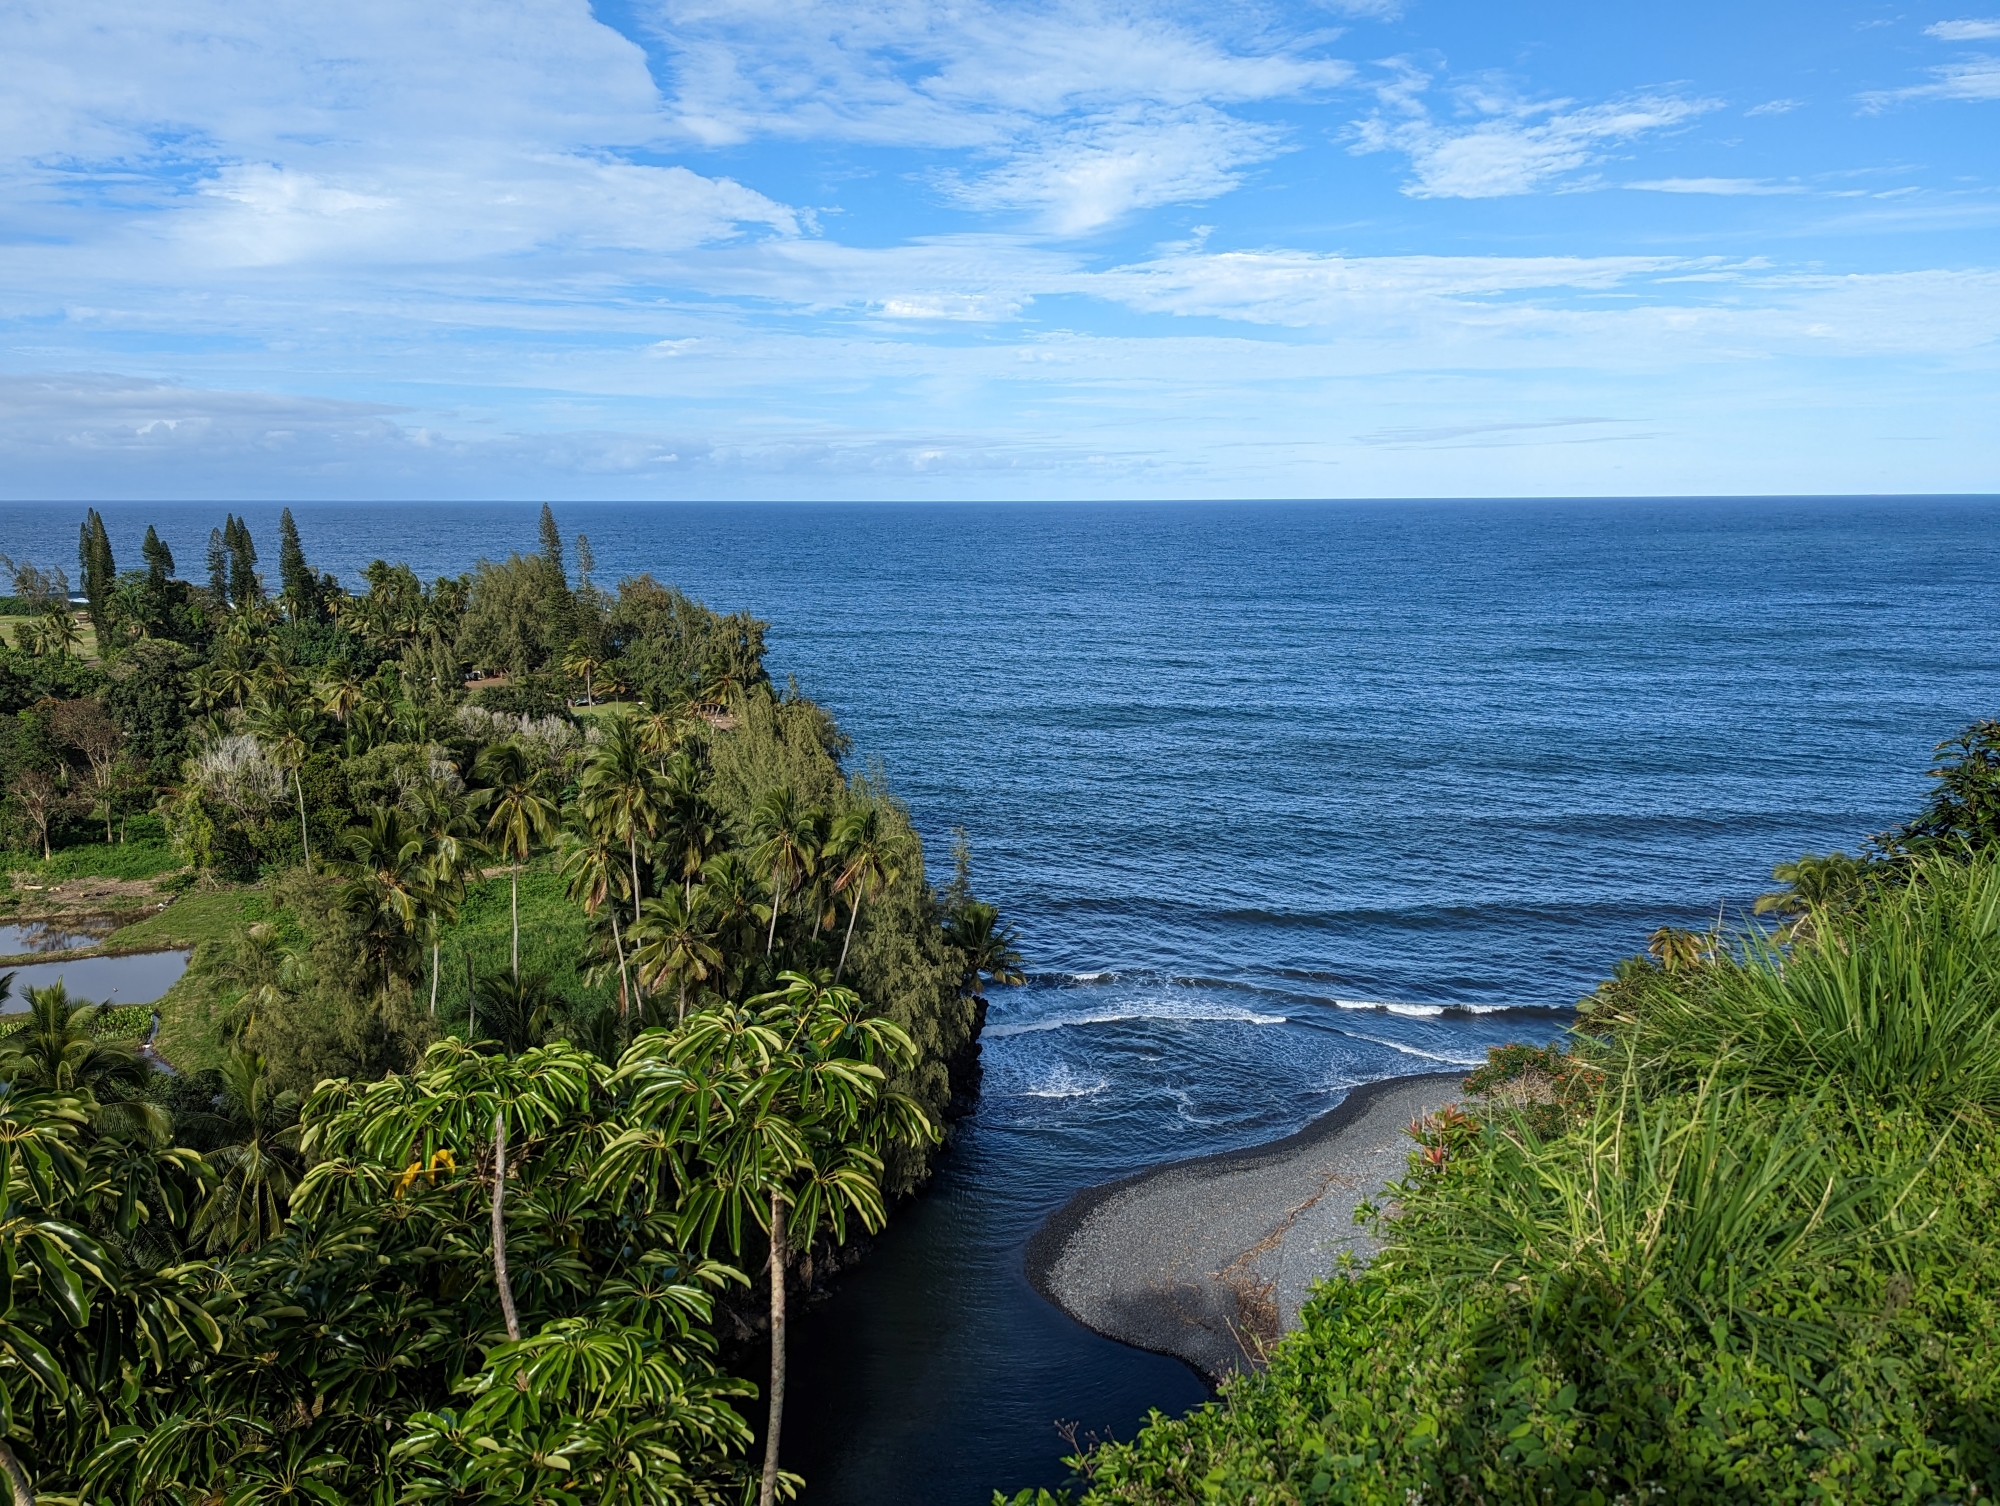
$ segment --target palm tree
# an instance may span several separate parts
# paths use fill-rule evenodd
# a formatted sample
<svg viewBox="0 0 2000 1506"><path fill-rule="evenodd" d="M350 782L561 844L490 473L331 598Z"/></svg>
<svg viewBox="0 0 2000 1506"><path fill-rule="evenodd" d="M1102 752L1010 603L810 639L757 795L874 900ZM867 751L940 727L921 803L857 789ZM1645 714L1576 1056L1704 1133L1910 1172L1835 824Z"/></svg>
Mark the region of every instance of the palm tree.
<svg viewBox="0 0 2000 1506"><path fill-rule="evenodd" d="M476 988L479 1016L488 1020L488 1033L508 1055L518 1055L531 1047L543 1044L550 1030L563 1011L563 1001L552 992L547 976L533 972L524 978L490 977L480 980Z"/></svg>
<svg viewBox="0 0 2000 1506"><path fill-rule="evenodd" d="M65 659L80 646L82 640L73 617L65 606L58 605L50 608L44 615L41 632L41 651ZM104 649L108 652L110 646L107 642Z"/></svg>
<svg viewBox="0 0 2000 1506"><path fill-rule="evenodd" d="M604 669L604 661L581 637L572 643L564 655L562 667L565 673L584 682L586 691L586 704L594 706L595 677Z"/></svg>
<svg viewBox="0 0 2000 1506"><path fill-rule="evenodd" d="M898 880L908 847L900 832L883 823L879 806L871 804L849 810L836 819L823 855L835 861L833 892L849 896L849 918L834 981L839 983L863 903L873 899Z"/></svg>
<svg viewBox="0 0 2000 1506"><path fill-rule="evenodd" d="M435 1017L440 967L442 930L456 918L458 907L465 895L467 880L479 872L479 861L487 850L476 834L467 799L435 786L419 799L417 818L423 846L425 876L421 889L423 925L431 946L430 1014Z"/></svg>
<svg viewBox="0 0 2000 1506"><path fill-rule="evenodd" d="M634 924L636 932L643 889L639 877L638 848L641 831L650 837L658 825L662 795L660 777L647 762L635 718L621 714L604 725L604 736L590 757L579 784L578 807L592 825L625 844L629 861Z"/></svg>
<svg viewBox="0 0 2000 1506"><path fill-rule="evenodd" d="M702 794L700 767L685 751L672 758L667 777L667 801L664 824L669 849L681 870L684 893L691 901L694 882L708 861L724 846L719 814Z"/></svg>
<svg viewBox="0 0 2000 1506"><path fill-rule="evenodd" d="M699 896L725 959L736 959L724 993L736 998L745 966L743 938L765 919L769 909L759 899L759 883L755 874L737 853L724 851L711 860L704 869Z"/></svg>
<svg viewBox="0 0 2000 1506"><path fill-rule="evenodd" d="M345 664L330 666L315 685L315 693L324 712L332 716L344 726L349 716L362 700L363 690L361 682Z"/></svg>
<svg viewBox="0 0 2000 1506"><path fill-rule="evenodd" d="M689 981L706 981L712 970L721 966L722 956L713 944L715 934L700 906L669 888L663 896L643 902L641 924L634 929L634 961L641 983L650 988L669 978L678 984L677 1021L686 1021L687 995Z"/></svg>
<svg viewBox="0 0 2000 1506"><path fill-rule="evenodd" d="M568 881L568 896L583 907L587 915L594 916L603 908L610 922L619 978L619 1018L622 1026L628 1022L631 1002L624 941L620 925L617 889L624 879L620 871L622 856L604 834L594 830L586 835L572 836L562 864L562 872Z"/></svg>
<svg viewBox="0 0 2000 1506"><path fill-rule="evenodd" d="M985 978L1004 986L1025 983L1021 955L1014 949L1015 935L1012 929L999 927L997 907L977 901L967 901L947 917L946 930L948 938L964 957L972 992L983 999Z"/></svg>
<svg viewBox="0 0 2000 1506"><path fill-rule="evenodd" d="M262 699L253 706L247 719L248 728L279 767L292 773L298 805L304 866L310 873L311 861L301 769L311 753L317 730L317 717L309 706L288 704L280 700Z"/></svg>
<svg viewBox="0 0 2000 1506"><path fill-rule="evenodd" d="M348 840L354 861L344 896L345 908L365 921L371 947L381 959L385 994L391 984L394 959L413 943L431 880L422 835L396 807L377 806L371 811L367 825L352 832Z"/></svg>
<svg viewBox="0 0 2000 1506"><path fill-rule="evenodd" d="M103 1016L103 1006L70 997L60 981L27 989L27 1021L0 1040L0 1078L25 1089L36 1088L63 1095L88 1095L96 1104L91 1123L101 1133L123 1137L168 1132L163 1111L141 1099L125 1095L138 1093L151 1078L151 1065L133 1048L119 1041L98 1038L96 1028ZM10 989L13 973L0 980Z"/></svg>
<svg viewBox="0 0 2000 1506"><path fill-rule="evenodd" d="M519 979L518 881L521 868L537 843L549 840L556 830L557 807L540 792L540 781L523 748L510 741L493 745L481 753L476 770L488 787L478 792L481 805L489 812L485 828L501 855L510 859L511 913L511 972Z"/></svg>
<svg viewBox="0 0 2000 1506"><path fill-rule="evenodd" d="M776 922L787 892L813 871L814 859L821 845L816 836L817 811L801 802L790 785L781 785L766 793L752 808L752 830L758 841L752 859L771 875L772 905L765 954L768 958L774 945Z"/></svg>
<svg viewBox="0 0 2000 1506"><path fill-rule="evenodd" d="M223 1105L211 1131L223 1141L204 1157L219 1174L216 1184L197 1212L193 1232L204 1238L210 1253L250 1251L283 1233L290 1196L300 1176L299 1127L284 1125L270 1090L263 1056L236 1049L222 1065Z"/></svg>

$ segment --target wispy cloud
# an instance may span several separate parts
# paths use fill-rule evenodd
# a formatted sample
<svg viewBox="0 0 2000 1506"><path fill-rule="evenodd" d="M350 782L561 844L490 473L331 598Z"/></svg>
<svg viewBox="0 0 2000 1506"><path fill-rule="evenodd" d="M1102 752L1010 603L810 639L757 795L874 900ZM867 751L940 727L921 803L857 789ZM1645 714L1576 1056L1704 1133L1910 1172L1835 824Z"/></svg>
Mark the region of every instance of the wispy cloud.
<svg viewBox="0 0 2000 1506"><path fill-rule="evenodd" d="M1778 98L1754 106L1744 112L1747 117L1760 117L1782 115L1802 108L1805 102L1797 99L1789 98Z"/></svg>
<svg viewBox="0 0 2000 1506"><path fill-rule="evenodd" d="M1631 182L1624 185L1627 189L1680 194L1731 196L1794 195L1809 192L1807 188L1800 184L1759 179L1711 177L1678 177L1663 179Z"/></svg>
<svg viewBox="0 0 2000 1506"><path fill-rule="evenodd" d="M1941 40L1957 42L1980 40L2000 39L2000 19L1965 19L1939 22L1925 28L1925 34Z"/></svg>
<svg viewBox="0 0 2000 1506"><path fill-rule="evenodd" d="M1425 98L1431 79L1404 65L1377 90L1378 109L1356 125L1355 152L1396 151L1408 156L1414 176L1403 191L1417 198L1483 198L1525 194L1558 184L1563 178L1606 161L1615 148L1646 135L1678 128L1718 106L1718 102L1661 92L1635 94L1600 104L1579 106L1572 100L1527 101L1498 86L1470 85L1451 89L1455 118L1443 122L1434 117Z"/></svg>
<svg viewBox="0 0 2000 1506"><path fill-rule="evenodd" d="M1140 4L1116 10L1078 2L1039 7L976 3L946 8L906 0L824 3L761 6L668 4L650 38L662 57L671 107L690 136L717 145L779 135L975 153L991 166L938 171L932 179L955 203L981 210L1028 211L1041 229L1063 235L1091 232L1136 209L1209 199L1238 185L1242 169L1283 149L1284 130L1231 114L1236 106L1315 94L1349 80L1352 66L1323 54L1324 36L1245 25L1240 17Z"/></svg>

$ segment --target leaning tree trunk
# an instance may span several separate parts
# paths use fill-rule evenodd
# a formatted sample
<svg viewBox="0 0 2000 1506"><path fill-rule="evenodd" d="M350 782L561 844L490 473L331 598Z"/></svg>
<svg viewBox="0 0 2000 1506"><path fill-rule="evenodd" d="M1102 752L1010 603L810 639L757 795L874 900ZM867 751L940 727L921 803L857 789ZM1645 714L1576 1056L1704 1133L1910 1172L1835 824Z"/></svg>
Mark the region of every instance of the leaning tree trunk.
<svg viewBox="0 0 2000 1506"><path fill-rule="evenodd" d="M771 1195L770 1263L771 1277L770 1315L771 1319L771 1357L766 1449L760 1485L759 1506L774 1506L779 1466L779 1451L786 1376L786 1314L785 1291L786 1279L784 1206L780 1193L774 1190Z"/></svg>
<svg viewBox="0 0 2000 1506"><path fill-rule="evenodd" d="M433 949L433 959L429 1009L431 1016L435 1018L437 1011L437 1002L441 961L441 944L434 936Z"/></svg>
<svg viewBox="0 0 2000 1506"><path fill-rule="evenodd" d="M783 901L783 885L781 875L777 872L773 873L774 891L769 930L767 937L766 957L770 957L775 937L775 928L779 910Z"/></svg>
<svg viewBox="0 0 2000 1506"><path fill-rule="evenodd" d="M850 912L850 918L836 970L834 982L837 986L844 971L844 964L850 948L856 922L861 906L861 898L858 888Z"/></svg>
<svg viewBox="0 0 2000 1506"><path fill-rule="evenodd" d="M641 894L636 853L636 826L628 828L628 851L631 874L635 935L638 935L643 923L641 915ZM638 981L635 975L633 990L636 997L638 991Z"/></svg>
<svg viewBox="0 0 2000 1506"><path fill-rule="evenodd" d="M630 1042L630 985L628 979L626 960L622 945L616 904L610 906L610 915L614 937L614 946L618 961L620 985L620 1022L626 1044Z"/></svg>
<svg viewBox="0 0 2000 1506"><path fill-rule="evenodd" d="M303 796L301 769L295 768L294 777L301 821L301 836L304 865L309 874L311 870L311 860L307 832L306 808Z"/></svg>
<svg viewBox="0 0 2000 1506"><path fill-rule="evenodd" d="M503 1205L505 1170L505 1137L504 1114L496 1111L494 1122L494 1178L491 1211L494 1273L509 1341L520 1341L521 1333L507 1266Z"/></svg>

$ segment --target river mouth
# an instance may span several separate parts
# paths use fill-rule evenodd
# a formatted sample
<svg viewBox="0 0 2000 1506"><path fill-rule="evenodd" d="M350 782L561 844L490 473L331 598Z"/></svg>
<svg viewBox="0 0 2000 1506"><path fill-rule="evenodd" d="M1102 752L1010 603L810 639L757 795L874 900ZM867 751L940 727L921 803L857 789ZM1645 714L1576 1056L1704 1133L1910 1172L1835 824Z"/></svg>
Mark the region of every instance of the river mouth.
<svg viewBox="0 0 2000 1506"><path fill-rule="evenodd" d="M930 1191L897 1215L866 1258L795 1324L791 1366L801 1404L786 1420L785 1465L805 1475L810 1506L919 1501L928 1506L988 1506L993 1489L1064 1485L1072 1438L1131 1437L1151 1409L1182 1412L1210 1395L1206 1381L1183 1362L1094 1334L1044 1299L1029 1282L1026 1249L1047 1218L1079 1191L1166 1162L1259 1144L1300 1130L1364 1081L1473 1066L1503 1040L1555 1038L1571 1016L1558 1009L1497 1013L1354 1010L1329 999L1245 985L1141 974L1045 981L992 992L980 1104L958 1130Z"/></svg>

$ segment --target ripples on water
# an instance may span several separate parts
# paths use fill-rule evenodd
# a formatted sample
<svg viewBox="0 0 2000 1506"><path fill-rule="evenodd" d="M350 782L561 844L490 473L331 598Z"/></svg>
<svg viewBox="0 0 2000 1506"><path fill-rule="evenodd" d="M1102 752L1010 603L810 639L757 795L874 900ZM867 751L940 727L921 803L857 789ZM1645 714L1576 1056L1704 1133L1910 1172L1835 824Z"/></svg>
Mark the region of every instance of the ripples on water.
<svg viewBox="0 0 2000 1506"><path fill-rule="evenodd" d="M973 833L978 886L1017 924L1037 983L994 993L984 1096L927 1197L901 1214L868 1261L799 1326L787 1464L809 1476L808 1503L981 1503L995 1484L1059 1483L1057 1419L1128 1435L1150 1406L1182 1409L1204 1393L1184 1366L1095 1338L1037 1299L1021 1274L1021 1243L1073 1190L1165 1160L1289 1133L1359 1080L1476 1062L1489 1043L1553 1035L1567 1006L1660 924L1700 925L1747 907L1777 859L1856 842L1914 808L1933 743L2000 704L2000 665L1991 630L2000 562L1992 500L1049 506L561 507L565 532L588 531L605 579L644 568L723 609L748 608L771 620L771 664L825 702L911 805L936 872L955 823ZM433 574L536 543L533 506L299 507L314 562L349 574L378 552ZM122 563L154 520L183 561L197 561L220 507L103 507ZM6 552L55 563L71 557L81 510L0 508ZM276 508L239 507L274 558Z"/></svg>

